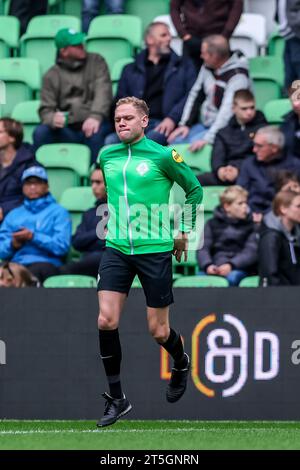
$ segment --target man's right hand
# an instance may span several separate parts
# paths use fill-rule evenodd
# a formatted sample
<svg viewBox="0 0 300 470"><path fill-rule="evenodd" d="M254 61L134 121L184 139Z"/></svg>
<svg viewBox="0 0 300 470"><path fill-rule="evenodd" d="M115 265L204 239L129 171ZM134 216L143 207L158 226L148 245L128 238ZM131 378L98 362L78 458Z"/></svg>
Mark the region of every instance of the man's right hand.
<svg viewBox="0 0 300 470"><path fill-rule="evenodd" d="M217 175L219 179L220 180L224 182L227 180L227 171L226 167L220 167L217 171Z"/></svg>
<svg viewBox="0 0 300 470"><path fill-rule="evenodd" d="M187 126L178 126L169 136L168 140L167 138L168 143L172 143L173 140L177 137L185 138L189 134L190 128Z"/></svg>
<svg viewBox="0 0 300 470"><path fill-rule="evenodd" d="M218 273L218 268L217 266L212 264L213 265L209 265L206 270L206 273L210 275L217 275Z"/></svg>
<svg viewBox="0 0 300 470"><path fill-rule="evenodd" d="M58 111L54 113L52 124L53 122L53 127L58 128L63 128L65 125L65 117L64 113Z"/></svg>

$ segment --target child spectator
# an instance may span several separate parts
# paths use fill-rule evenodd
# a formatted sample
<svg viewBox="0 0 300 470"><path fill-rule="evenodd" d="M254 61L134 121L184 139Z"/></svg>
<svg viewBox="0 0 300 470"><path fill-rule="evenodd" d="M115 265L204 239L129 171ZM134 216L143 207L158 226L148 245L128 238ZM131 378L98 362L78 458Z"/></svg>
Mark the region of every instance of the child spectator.
<svg viewBox="0 0 300 470"><path fill-rule="evenodd" d="M220 205L215 210L213 218L208 221L205 225L204 234L204 244L197 254L198 263L204 274L211 275L217 275L225 277L231 286L236 286L245 277L253 272L257 261L257 240L254 223L250 214L247 202L248 192L239 186L235 186L227 187L220 197Z"/></svg>
<svg viewBox="0 0 300 470"><path fill-rule="evenodd" d="M277 192L273 202L273 210L265 216L261 225L258 254L259 262L259 272L261 284L266 282L268 286L277 285L300 285L300 192L288 191Z"/></svg>

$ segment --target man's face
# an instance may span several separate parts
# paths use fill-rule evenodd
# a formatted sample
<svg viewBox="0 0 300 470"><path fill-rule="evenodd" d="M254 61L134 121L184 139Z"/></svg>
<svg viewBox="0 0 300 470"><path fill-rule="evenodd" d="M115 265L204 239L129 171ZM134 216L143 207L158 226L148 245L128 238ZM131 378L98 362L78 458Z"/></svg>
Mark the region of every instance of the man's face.
<svg viewBox="0 0 300 470"><path fill-rule="evenodd" d="M247 198L244 196L237 196L235 200L231 203L225 203L224 205L224 209L226 213L229 217L243 220L246 219L249 210L247 202Z"/></svg>
<svg viewBox="0 0 300 470"><path fill-rule="evenodd" d="M208 68L215 69L218 67L219 61L220 60L217 54L208 52L208 47L206 43L204 41L201 46L201 58L203 59L204 63Z"/></svg>
<svg viewBox="0 0 300 470"><path fill-rule="evenodd" d="M171 53L170 52L171 35L168 27L163 25L158 25L154 27L153 28L151 32L147 37L146 40L148 48L149 46L155 49L156 53L160 55Z"/></svg>
<svg viewBox="0 0 300 470"><path fill-rule="evenodd" d="M260 135L255 135L255 137L253 143L253 150L256 155L257 160L260 161L264 162L268 162L272 160L278 155L280 151L280 147L277 146L273 144L268 143L266 138L267 137L262 134L258 134Z"/></svg>
<svg viewBox="0 0 300 470"><path fill-rule="evenodd" d="M69 46L65 47L60 50L60 54L62 58L66 59L70 59L75 61L78 60L82 60L86 58L86 51L82 43L81 45Z"/></svg>
<svg viewBox="0 0 300 470"><path fill-rule="evenodd" d="M255 105L254 101L248 101L238 100L234 103L233 107L233 111L239 123L243 124L247 124L248 123L254 119L256 112Z"/></svg>
<svg viewBox="0 0 300 470"><path fill-rule="evenodd" d="M98 199L102 199L105 197L106 193L103 175L101 170L99 169L98 169L94 171L93 172L91 176L91 184L93 193L97 200Z"/></svg>
<svg viewBox="0 0 300 470"><path fill-rule="evenodd" d="M292 107L295 113L299 116L300 116L300 100L298 99L291 99L293 98L290 99Z"/></svg>
<svg viewBox="0 0 300 470"><path fill-rule="evenodd" d="M48 183L45 181L35 177L29 177L24 181L23 186L23 192L24 196L31 200L40 198L47 194L49 190Z"/></svg>
<svg viewBox="0 0 300 470"><path fill-rule="evenodd" d="M129 143L133 143L141 139L144 135L144 130L148 124L148 117L135 107L131 104L124 104L117 107L115 111L115 126L116 132L119 138L122 142Z"/></svg>
<svg viewBox="0 0 300 470"><path fill-rule="evenodd" d="M4 125L2 121L0 121L0 150L2 150L6 149L9 145L13 145L14 143L14 138L10 136L9 135L6 131Z"/></svg>

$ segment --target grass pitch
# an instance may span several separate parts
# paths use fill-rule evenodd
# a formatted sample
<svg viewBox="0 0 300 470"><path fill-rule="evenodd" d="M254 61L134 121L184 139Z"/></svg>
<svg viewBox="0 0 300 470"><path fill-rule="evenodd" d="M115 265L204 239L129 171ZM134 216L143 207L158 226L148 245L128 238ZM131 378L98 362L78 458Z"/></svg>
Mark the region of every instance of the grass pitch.
<svg viewBox="0 0 300 470"><path fill-rule="evenodd" d="M255 450L274 449L285 450L300 449L300 422L255 422L237 421L229 422L187 421L134 421L122 420L107 428L99 429L95 427L95 422L89 421L18 421L2 420L0 424L0 450L7 450L140 450Z"/></svg>

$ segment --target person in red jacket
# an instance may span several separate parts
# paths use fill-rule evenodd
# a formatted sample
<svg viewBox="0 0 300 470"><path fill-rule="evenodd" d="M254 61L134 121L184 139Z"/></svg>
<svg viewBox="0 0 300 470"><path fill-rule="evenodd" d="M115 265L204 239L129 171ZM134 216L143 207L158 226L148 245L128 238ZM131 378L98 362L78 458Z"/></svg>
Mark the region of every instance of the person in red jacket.
<svg viewBox="0 0 300 470"><path fill-rule="evenodd" d="M183 40L183 55L192 58L198 69L202 64L200 57L200 51L202 39L209 35L216 34L220 34L229 39L240 19L243 9L243 0L171 0L170 7L170 14L175 27L179 35Z"/></svg>

